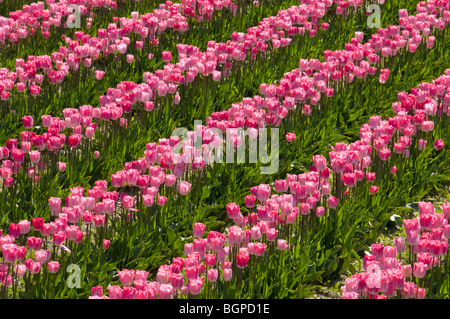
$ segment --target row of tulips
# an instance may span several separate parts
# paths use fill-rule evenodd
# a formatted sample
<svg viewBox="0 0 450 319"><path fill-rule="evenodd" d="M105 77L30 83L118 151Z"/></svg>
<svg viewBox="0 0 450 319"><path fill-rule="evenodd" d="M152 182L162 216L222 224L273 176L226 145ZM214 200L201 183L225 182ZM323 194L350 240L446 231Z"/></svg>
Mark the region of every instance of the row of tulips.
<svg viewBox="0 0 450 319"><path fill-rule="evenodd" d="M153 100L158 96L165 96L169 90L173 95L178 85L191 83L200 72L203 76L212 75L215 82L221 78L221 68L228 72L232 65L233 60L241 61L246 59L248 54L254 59L259 51L266 51L268 46L265 42L270 41L275 48L288 45L292 39L284 37L285 30L289 30L288 34L294 35L309 30L310 36L314 36L317 28L317 20L321 18L328 8L326 1L314 1L288 10L282 10L277 16L264 19L260 26L249 29L249 34L234 33L231 42L225 43L209 43L215 46L207 51L214 50L214 56L210 53L199 53L197 48L181 45L177 46L180 56L180 61L175 66L170 64L162 70L158 70L155 74L147 73L143 76L146 83L151 76L158 82L145 90L148 94L148 98ZM136 42L136 50L143 50L145 41L152 34L159 33L154 28L160 24L153 21L151 13L150 16L144 15L136 16L131 19L119 18L120 28L115 24L110 24L107 29L98 29L98 37L93 37L80 31L75 32L75 39L64 37L67 47L62 46L50 55L37 57L29 57L28 61L21 59L16 59L16 72L10 72L4 68L2 74L2 99L7 101L14 86L20 94L28 88L30 94L35 97L41 94L41 86L48 84L46 91L53 92L51 86L62 83L69 73L79 71L80 67L89 70L102 55L105 59L111 53L125 54L134 34L140 38ZM104 71L86 71L99 80L104 76ZM164 51L161 56L166 64L172 59L170 51ZM129 54L126 59L128 63L134 62L134 56ZM70 86L79 83L78 76L74 78ZM305 25L298 29L291 24ZM123 101L126 110L130 101ZM155 39L150 41L154 45L158 44ZM217 71L218 63L221 67ZM43 81L48 77L49 81ZM181 74L186 72L185 77Z"/></svg>
<svg viewBox="0 0 450 319"><path fill-rule="evenodd" d="M436 212L432 202L418 202L419 216L412 219L403 220L406 237L396 237L393 241L393 245L380 243L371 245L371 253L363 257L363 272L355 274L345 280L345 284L342 288L342 298L347 299L358 299L362 298L375 299L393 298L397 292L397 298L401 297L406 299L413 298L421 299L441 297L448 294L449 271L448 266L449 257L448 248L448 240L450 236L450 203L444 203L442 207L442 214Z"/></svg>
<svg viewBox="0 0 450 319"><path fill-rule="evenodd" d="M263 256L268 243L276 241L278 250L283 250L296 244L286 234L296 234L296 239L303 237L305 223L303 219L301 225L298 219L299 215L308 216L313 208L316 218L321 218L327 213L327 219L331 216L330 210L336 209L339 199L330 195L330 170L324 157L317 155L313 158L314 165L310 172L298 175L288 175L286 180L276 180L273 187L277 193L291 192L289 194L271 195L271 185L263 184L251 189L252 194L245 197L246 208L254 208L257 199L260 203L255 212L245 217L241 214L239 206L234 203L227 204L227 214L236 223L228 229L228 242L231 247L243 242L242 249L235 249L235 256L230 252L230 248L222 248L226 238L224 234L219 235L214 232L207 239L219 238L216 248L207 248L213 241L197 240L185 246L185 254L190 259L186 271L186 278L191 281L185 285L184 277L180 276L184 263L173 271L173 265L161 267L157 275L157 284L146 283L144 278L139 278L144 281L135 283L135 287L122 289L112 285L108 290L111 298L124 297L156 297L157 292L160 299L175 295L173 288L180 290L176 293L198 295L203 287L203 280L197 276L206 272L209 284L217 280L218 269L214 268L217 259L222 262L223 281L231 280L234 268L231 260L226 264L224 255L235 262L235 267L242 269L246 267L250 255ZM388 131L389 121L384 122L378 117L372 117L368 124L363 125L361 131L362 139L360 144L354 143L349 145L337 144L329 155L331 162L333 190L338 193L339 174L343 172L342 181L345 186L351 188L356 186L356 175L361 175L357 169L353 174L353 164L358 168L376 168L369 163L375 162L376 155L369 151L363 145L375 148L376 142L372 135L382 130ZM57 247L64 243L64 231L68 232L75 243L83 238L83 233L79 231L78 227L66 226L63 233L52 232L51 228L67 217L66 223L77 223L80 219L74 211L67 208L67 205L82 211L74 204L81 202L85 209L97 209L95 201L83 197L84 189L74 188L71 195L66 199L66 206L61 214L61 200L54 198L50 199L49 204L54 215L61 215L53 222L42 226L41 234L53 234L53 242ZM434 214L434 208L428 204L419 204L421 214L420 225L426 230L443 227L440 237L446 229L444 217L448 217L448 205L444 205L444 215ZM404 277L393 271L385 278L386 284L385 296L391 296L396 289L409 298L414 295L414 285L405 284ZM29 232L30 222L22 221L20 224L10 224L10 236L17 238ZM412 90L417 96L425 97L422 107L430 103L435 96L428 88L435 83L423 84L420 87L426 90ZM114 206L114 196L117 201L117 193L106 192L106 182L99 183L95 189L107 196L113 197L111 203L105 199L103 209ZM129 287L133 281L134 271L124 271L119 273L122 284ZM409 226L408 242L419 242L417 227ZM437 85L444 85L444 91L448 89L450 74L436 78ZM196 224L194 228L194 238L201 238L205 229L203 224ZM5 247L17 253L17 259L9 258L7 262L21 260L21 248L14 246ZM133 207L131 198L123 193L122 206L129 209ZM255 242L251 245L250 240L259 240L264 232L268 242L262 245ZM88 224L92 216L97 217L85 211L82 222ZM33 219L34 230L39 230L42 219ZM373 183L375 176L366 171L366 182ZM207 290L210 297L219 292L218 288L211 287ZM98 296L103 289L97 287L93 288L93 296ZM423 297L424 291L420 289L415 290L419 297ZM96 226L104 226L104 219L100 222L93 220ZM417 101L412 108L420 110L421 104ZM388 268L382 270L392 269L393 261L389 259ZM320 205L316 207L317 202L327 204L327 209ZM12 244L10 237L5 236L5 242ZM377 192L372 185L369 190L372 194ZM389 174L397 173L396 169L390 168ZM364 173L358 178L358 182L363 181ZM347 194L343 196L358 196L354 193ZM282 238L277 238L277 233L284 234ZM205 258L205 267L199 262ZM178 259L173 260L175 264L182 261ZM403 110L397 109L394 102L394 109L398 112ZM205 252L215 252L217 256ZM344 296L357 296L353 293ZM310 225L319 224L310 221ZM427 253L422 249L419 253ZM288 225L294 225L290 230ZM249 229L244 232L246 225ZM442 149L438 145L435 149ZM445 243L442 251L444 255ZM384 265L388 262L384 260Z"/></svg>
<svg viewBox="0 0 450 319"><path fill-rule="evenodd" d="M92 21L93 9L103 7L111 9L115 9L118 4L114 1L97 1L93 0L85 1L84 0L67 2L68 1L57 1L51 0L46 2L40 1L28 4L24 4L21 9L9 12L8 17L3 17L0 21L0 45L3 46L8 43L15 46L19 41L35 34L38 29L46 40L50 35L50 31L52 27L57 28L61 26L68 28L75 24L76 17L86 16L86 27L89 28ZM73 9L78 6L78 13Z"/></svg>
<svg viewBox="0 0 450 319"><path fill-rule="evenodd" d="M42 126L47 128L47 132L40 135L26 131L22 132L20 139L23 143L24 149L17 149L18 139L10 139L2 150L2 159L8 158L10 151L14 163L6 160L3 177L6 181L5 186L9 187L13 184L12 172L18 173L25 158L25 153L29 153L33 158L28 166L28 175L37 181L37 171L43 171L51 172L48 167L58 168L59 171L65 171L66 165L55 159L53 154L45 156L49 164L45 169L42 164L40 151L49 150L55 153L68 142L67 150L69 161L71 157L70 153L76 154L75 148L81 143L83 132L86 142L84 148L88 151L90 142L97 130L97 125L93 120L100 120L104 121L120 119L120 126L126 125L126 119L122 117L125 109L126 114L131 111L131 102L143 101L147 111L153 110L153 103L147 100L152 96L151 88L161 81L153 77L153 81L147 80L145 87L137 87L131 83L125 82L119 85L117 89L110 89L105 96L100 97L101 108L94 108L84 105L79 110L68 108L64 110L64 120L48 115L42 116ZM32 117L24 115L23 120L25 128L29 129L33 128L34 122ZM65 135L61 133L67 128L72 129L72 134ZM179 45L180 50L190 51L191 47ZM183 171L183 167L178 167L178 174ZM203 64L197 61L196 65L200 68ZM174 146L177 141L173 140L170 146ZM37 150L31 151L31 146L35 146ZM281 15L287 14L286 11L282 11ZM123 101L118 103L117 97ZM151 77L148 73L144 77ZM148 158L154 158L154 154ZM153 150L147 149L148 153ZM154 149L155 145L150 147Z"/></svg>
<svg viewBox="0 0 450 319"><path fill-rule="evenodd" d="M45 148L44 144L47 144L47 149L56 150L65 142L65 136L56 132L66 127L73 128L75 131L81 128L80 122L87 119L71 109L66 109L65 116L67 121L62 121L57 118L45 117L45 122L44 126L53 130L41 138L25 131L21 140L25 140L25 147L32 140L41 148L41 152ZM146 158L138 161L141 164L135 163L128 165L133 166L145 171L151 163L160 162L163 168L173 168L175 176L180 177L186 168L186 165L177 165L174 167L173 162L179 163L181 158L175 159L174 156L183 157L183 155L167 153L168 149L178 143L180 139L172 138L169 140L160 140L160 145L157 150L156 144L150 143L147 147ZM14 150L14 156L17 160L16 163L20 165L24 156L24 152L18 149L16 144L18 140L10 140L6 148L2 148L2 153L3 157L8 157L9 150ZM12 186L12 172L20 170L20 166L10 161L5 161L5 167L2 171L6 181L5 186ZM77 146L81 140L81 129L80 132L76 132L68 138L69 142L69 149ZM87 137L92 138L96 126L88 121L84 124L90 125L86 129ZM203 128L202 137L209 136L207 139L212 140L214 135L211 131ZM193 169L203 168L205 164L203 159L199 158L199 161L192 166ZM33 156L34 164L38 163L40 159L40 155L39 151L33 151ZM81 113L88 116L92 109L88 106L84 106ZM27 127L32 127L32 119L24 116L24 122ZM28 175L35 178L36 168L30 168ZM61 163L58 163L59 170L65 170L65 165ZM187 157L194 157L194 162L197 160L195 152ZM235 104L230 110L237 109ZM193 151L192 146L188 152ZM264 121L264 115L260 118ZM229 121L230 127L233 123ZM117 185L121 183L114 182ZM122 185L124 183L122 178Z"/></svg>
<svg viewBox="0 0 450 319"><path fill-rule="evenodd" d="M314 156L310 172L297 175L289 174L286 179L273 181L273 189L278 193L271 196L271 185L264 184L251 188L251 195L245 196L245 205L250 210L247 217L242 215L239 205L232 203L227 204L227 215L235 223L222 234L211 230L204 240L205 224L195 223L193 232L194 242L186 244L184 252L186 258L174 258L172 264L160 266L154 281L147 281L148 271L119 270L120 285L108 285L108 298L178 298L182 296L190 297L200 295L204 298L218 298L227 296L226 288L234 284L242 290L242 269L246 269L252 283L255 271L260 278L264 276L263 258L267 253L267 247L278 247L279 252L302 244L309 226L312 233L317 232L317 225L324 227L326 232L330 232L340 216L345 220L350 218L347 211L350 207L346 206L345 211L337 209L339 201L337 197L330 195L330 179L333 186L332 191L339 193L339 181L348 188L342 197L348 200L360 200L358 192L378 193L378 187L372 184L376 174L369 171L380 166L375 163L378 156L369 149L375 149L374 135L391 125L376 116L361 128L362 141L348 145L341 143L335 145L334 150L329 153L331 169L327 167L326 158L320 155ZM344 298L358 298L362 296L373 298L385 298L394 296L406 298L431 298L436 296L425 291L423 279L420 287L406 279L411 276L411 264L405 266L397 258L405 249L405 238L396 238L394 247L375 244L371 246L373 254L364 257L364 269L369 272L354 275L347 280L343 293ZM448 260L448 248L450 203L443 204L443 214L436 214L432 203L419 202L420 217L413 220L404 220L408 241L411 246L410 264L414 260L413 251L419 261L414 264L414 277L424 278L425 270L439 264L441 270L435 272L439 275L438 290L442 284L442 275L448 276L448 270L443 260ZM264 285L253 287L250 283L246 289L252 290L252 296L264 295ZM105 298L102 286L94 286L91 299ZM390 174L397 174L397 168L393 165L382 178L389 184ZM437 85L448 84L450 72L436 79ZM389 168L388 157L382 165ZM440 150L441 146L435 143L434 149ZM431 288L434 281L430 278L428 282ZM423 84L422 89L435 83ZM418 102L413 108L421 109ZM428 96L427 104L433 100ZM367 185L363 185L364 175ZM256 207L255 212L250 211Z"/></svg>
<svg viewBox="0 0 450 319"><path fill-rule="evenodd" d="M119 184L118 183L118 185L119 185ZM132 208L132 205L131 206Z"/></svg>
<svg viewBox="0 0 450 319"><path fill-rule="evenodd" d="M45 56L29 56L27 60L16 59L16 72L3 71L2 86L2 99L7 100L12 89L16 86L18 94L28 88L32 97L40 94L41 86L47 76L52 86L61 83L70 71L77 72L82 64L86 68L90 68L95 60L99 59L100 55L106 57L111 53L125 54L130 43L130 33L137 34L140 39L136 43L136 49L142 50L145 40L149 41L156 45L155 35L165 30L170 20L171 27L178 26L179 31L188 31L187 18L179 13L186 8L182 5L170 5L167 9L162 5L163 9L155 9L155 13L144 14L139 17L137 12L133 12L131 19L123 18L114 20L119 21L121 28L114 23L109 24L107 29L98 29L98 37L92 37L82 31L74 31L75 40L62 35L67 46L61 46L59 50ZM99 79L101 72L96 72L96 78ZM193 2L194 10L197 2ZM15 21L21 17L10 19ZM176 22L173 17L179 17ZM26 13L31 16L34 12ZM20 37L27 37L26 33ZM43 12L42 8L36 10ZM70 4L64 3L66 7ZM60 12L55 9L51 11ZM22 18L27 21L26 17Z"/></svg>

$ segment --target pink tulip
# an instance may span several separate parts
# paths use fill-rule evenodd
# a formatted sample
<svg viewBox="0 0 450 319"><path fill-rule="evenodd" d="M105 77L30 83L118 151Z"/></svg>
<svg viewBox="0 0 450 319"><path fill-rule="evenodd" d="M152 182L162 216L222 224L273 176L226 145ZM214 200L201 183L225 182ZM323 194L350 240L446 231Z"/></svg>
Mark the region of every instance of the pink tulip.
<svg viewBox="0 0 450 319"><path fill-rule="evenodd" d="M187 182L183 181L182 181L177 184L177 188L178 192L182 195L187 195L189 193L191 186L191 184Z"/></svg>
<svg viewBox="0 0 450 319"><path fill-rule="evenodd" d="M444 147L444 143L442 139L437 139L433 144L433 148L436 150L440 150Z"/></svg>
<svg viewBox="0 0 450 319"><path fill-rule="evenodd" d="M17 256L19 252L18 246L14 244L4 244L1 249L2 249L3 259L6 263L13 264L14 264L17 259Z"/></svg>
<svg viewBox="0 0 450 319"><path fill-rule="evenodd" d="M21 226L18 224L11 223L9 226L9 235L15 238L16 238L20 237L21 233Z"/></svg>
<svg viewBox="0 0 450 319"><path fill-rule="evenodd" d="M36 274L40 273L42 265L38 262L33 262L31 263L30 264L29 270L31 272L29 273Z"/></svg>
<svg viewBox="0 0 450 319"><path fill-rule="evenodd" d="M319 217L319 218L324 216L325 214L325 208L321 206L320 206L316 208L316 216Z"/></svg>
<svg viewBox="0 0 450 319"><path fill-rule="evenodd" d="M414 267L413 272L415 277L419 278L423 278L425 276L427 268L427 265L421 262L416 262L415 264L414 262Z"/></svg>
<svg viewBox="0 0 450 319"><path fill-rule="evenodd" d="M188 288L190 293L194 295L198 295L203 287L203 278L198 277L200 278L196 279L190 280L189 281L187 285Z"/></svg>
<svg viewBox="0 0 450 319"><path fill-rule="evenodd" d="M387 161L389 159L391 152L389 149L384 149L379 152L380 159L383 161Z"/></svg>
<svg viewBox="0 0 450 319"><path fill-rule="evenodd" d="M102 248L105 250L109 248L110 242L109 240L105 239L104 239L102 243Z"/></svg>
<svg viewBox="0 0 450 319"><path fill-rule="evenodd" d="M114 299L123 299L123 289L118 286L114 286L112 285L108 287L108 290L109 298Z"/></svg>
<svg viewBox="0 0 450 319"><path fill-rule="evenodd" d="M53 234L53 244L57 246L61 246L64 242L66 240L66 236L64 232L60 231L59 231Z"/></svg>
<svg viewBox="0 0 450 319"><path fill-rule="evenodd" d="M216 269L208 269L207 274L207 278L209 282L216 282L218 278L218 270Z"/></svg>
<svg viewBox="0 0 450 319"><path fill-rule="evenodd" d="M346 173L342 175L342 182L343 182L345 186L350 187L354 187L356 184L356 177L354 173Z"/></svg>
<svg viewBox="0 0 450 319"><path fill-rule="evenodd" d="M331 209L335 209L337 206L339 201L338 198L337 198L333 196L329 196L327 202L327 206Z"/></svg>
<svg viewBox="0 0 450 319"><path fill-rule="evenodd" d="M105 73L105 72L100 70L96 70L95 72L95 76L96 80L100 80L104 77Z"/></svg>
<svg viewBox="0 0 450 319"><path fill-rule="evenodd" d="M226 206L228 218L233 219L237 217L240 211L239 205L238 205L234 203L228 203Z"/></svg>
<svg viewBox="0 0 450 319"><path fill-rule="evenodd" d="M158 293L159 299L171 299L173 294L173 286L169 284L161 284L158 289Z"/></svg>
<svg viewBox="0 0 450 319"><path fill-rule="evenodd" d="M21 221L20 221L18 225L19 225L21 230L21 234L28 234L30 230L31 226L31 222L27 220L23 220Z"/></svg>
<svg viewBox="0 0 450 319"><path fill-rule="evenodd" d="M164 206L167 200L168 199L164 196L159 196L158 195L157 200L156 202L158 206Z"/></svg>
<svg viewBox="0 0 450 319"><path fill-rule="evenodd" d="M169 51L164 51L163 50L162 55L163 62L167 63L170 62L171 58L171 52Z"/></svg>
<svg viewBox="0 0 450 319"><path fill-rule="evenodd" d="M203 237L204 232L206 228L206 227L204 224L200 223L196 223L194 224L193 233L193 237L195 238L199 238Z"/></svg>
<svg viewBox="0 0 450 319"><path fill-rule="evenodd" d="M232 270L230 269L224 269L223 272L223 277L224 281L231 281L232 277Z"/></svg>
<svg viewBox="0 0 450 319"><path fill-rule="evenodd" d="M247 265L249 260L249 256L248 254L239 253L236 257L236 266L241 269L245 268Z"/></svg>
<svg viewBox="0 0 450 319"><path fill-rule="evenodd" d="M121 271L119 269L118 273L120 281L123 286L130 286L133 282L135 273L133 270L129 270L125 269Z"/></svg>
<svg viewBox="0 0 450 319"><path fill-rule="evenodd" d="M22 119L24 126L26 129L30 129L33 128L34 124L33 118L30 116L23 116Z"/></svg>
<svg viewBox="0 0 450 319"><path fill-rule="evenodd" d="M377 193L379 188L375 185L371 185L369 189L369 191L372 195L373 194Z"/></svg>
<svg viewBox="0 0 450 319"><path fill-rule="evenodd" d="M253 208L255 205L256 197L253 195L249 195L245 196L245 206L248 208Z"/></svg>
<svg viewBox="0 0 450 319"><path fill-rule="evenodd" d="M287 133L285 137L286 137L287 142L293 142L295 140L296 136L294 133Z"/></svg>
<svg viewBox="0 0 450 319"><path fill-rule="evenodd" d="M57 163L57 167L59 171L60 172L64 172L66 170L67 164L63 162L59 162Z"/></svg>

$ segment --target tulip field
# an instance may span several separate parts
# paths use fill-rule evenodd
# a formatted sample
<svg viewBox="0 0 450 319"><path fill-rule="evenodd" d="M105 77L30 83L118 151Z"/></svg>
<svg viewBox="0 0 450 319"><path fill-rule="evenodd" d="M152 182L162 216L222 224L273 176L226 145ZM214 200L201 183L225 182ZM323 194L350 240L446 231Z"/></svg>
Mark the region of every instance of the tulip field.
<svg viewBox="0 0 450 319"><path fill-rule="evenodd" d="M0 299L126 299L239 300L308 299L450 299L450 291L450 17L450 0L42 0L0 0Z"/></svg>

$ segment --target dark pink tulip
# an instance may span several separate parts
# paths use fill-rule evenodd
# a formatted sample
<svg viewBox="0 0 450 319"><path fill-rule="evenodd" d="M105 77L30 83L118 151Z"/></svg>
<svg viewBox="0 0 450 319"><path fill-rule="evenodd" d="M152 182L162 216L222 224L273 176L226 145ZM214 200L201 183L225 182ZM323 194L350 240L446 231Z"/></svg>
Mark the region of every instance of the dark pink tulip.
<svg viewBox="0 0 450 319"><path fill-rule="evenodd" d="M379 155L381 160L383 161L387 161L389 159L391 152L389 149L384 149L380 151L379 150Z"/></svg>
<svg viewBox="0 0 450 319"><path fill-rule="evenodd" d="M66 236L64 232L60 231L59 231L53 234L53 244L57 246L61 246L65 241L66 240Z"/></svg>
<svg viewBox="0 0 450 319"><path fill-rule="evenodd" d="M229 203L226 205L227 213L228 217L231 219L235 219L238 215L240 212L240 206L235 203Z"/></svg>
<svg viewBox="0 0 450 319"><path fill-rule="evenodd" d="M274 183L274 185L275 191L280 192L287 192L289 186L287 181L285 180L276 180Z"/></svg>
<svg viewBox="0 0 450 319"><path fill-rule="evenodd" d="M213 267L216 263L216 255L214 254L206 254L205 257L205 266L209 267Z"/></svg>
<svg viewBox="0 0 450 319"><path fill-rule="evenodd" d="M309 204L305 203L302 203L300 206L300 213L303 215L309 215L310 213L311 208Z"/></svg>
<svg viewBox="0 0 450 319"><path fill-rule="evenodd" d="M79 134L71 134L73 135L69 136L68 143L69 147L73 148L79 145L81 141L81 135Z"/></svg>
<svg viewBox="0 0 450 319"><path fill-rule="evenodd" d="M18 251L19 253L18 246L14 244L5 244L2 246L2 250L3 258L5 262L10 264L14 264L17 259Z"/></svg>
<svg viewBox="0 0 450 319"><path fill-rule="evenodd" d="M144 206L146 207L150 207L153 206L154 202L154 197L151 195L146 194L148 195L143 195L142 197Z"/></svg>
<svg viewBox="0 0 450 319"><path fill-rule="evenodd" d="M33 118L30 116L23 116L22 119L24 126L26 129L30 129L33 128L34 124Z"/></svg>
<svg viewBox="0 0 450 319"><path fill-rule="evenodd" d="M104 225L105 221L105 215L94 215L94 223L95 227L100 227Z"/></svg>
<svg viewBox="0 0 450 319"><path fill-rule="evenodd" d="M42 238L38 238L32 236L27 238L27 247L34 250L39 250L42 248L43 242Z"/></svg>
<svg viewBox="0 0 450 319"><path fill-rule="evenodd" d="M245 204L247 208L253 208L255 205L256 197L253 195L249 195L245 196Z"/></svg>
<svg viewBox="0 0 450 319"><path fill-rule="evenodd" d="M110 242L109 240L105 239L104 239L102 243L102 248L105 250L109 248Z"/></svg>
<svg viewBox="0 0 450 319"><path fill-rule="evenodd" d="M94 296L103 297L103 288L100 286L95 286L91 288L91 296Z"/></svg>
<svg viewBox="0 0 450 319"><path fill-rule="evenodd" d="M375 185L371 185L369 189L369 192L372 194L378 193L377 192L379 188Z"/></svg>
<svg viewBox="0 0 450 319"><path fill-rule="evenodd" d="M249 255L247 254L238 253L236 257L236 265L237 267L242 269L246 267L249 261Z"/></svg>
<svg viewBox="0 0 450 319"><path fill-rule="evenodd" d="M21 228L19 224L17 224L11 223L9 226L9 235L15 238L21 237L20 236L21 232Z"/></svg>
<svg viewBox="0 0 450 319"><path fill-rule="evenodd" d="M11 158L12 158L14 162L19 163L23 163L25 158L25 153L21 150L17 148L13 148L11 151Z"/></svg>
<svg viewBox="0 0 450 319"><path fill-rule="evenodd" d="M444 143L442 139L437 139L433 144L433 148L436 150L440 150L444 147Z"/></svg>
<svg viewBox="0 0 450 319"><path fill-rule="evenodd" d="M354 187L356 183L356 177L354 173L346 173L342 175L342 182L343 182L345 186L350 187Z"/></svg>

